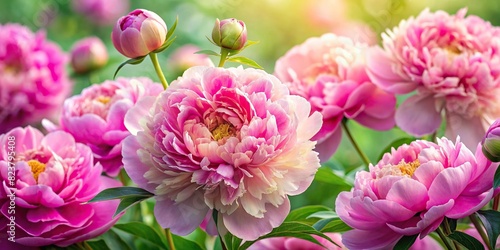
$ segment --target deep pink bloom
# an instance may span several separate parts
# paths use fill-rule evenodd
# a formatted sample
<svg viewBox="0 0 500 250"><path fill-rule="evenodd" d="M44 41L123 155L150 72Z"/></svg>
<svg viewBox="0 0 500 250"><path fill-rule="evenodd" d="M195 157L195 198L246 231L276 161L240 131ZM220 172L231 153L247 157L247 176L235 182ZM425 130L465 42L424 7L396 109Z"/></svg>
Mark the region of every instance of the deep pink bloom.
<svg viewBox="0 0 500 250"><path fill-rule="evenodd" d="M194 45L185 45L178 48L172 52L168 59L167 66L170 72L174 72L174 74L180 76L186 70L194 66L214 66L213 62L210 59L207 54L194 54L197 52L202 50Z"/></svg>
<svg viewBox="0 0 500 250"><path fill-rule="evenodd" d="M107 64L108 59L108 55L106 47L102 41L102 40L97 37L88 37L83 39L76 42L71 49L70 58L71 65L73 69L76 73L85 73L102 67Z"/></svg>
<svg viewBox="0 0 500 250"><path fill-rule="evenodd" d="M0 133L4 133L15 127L38 123L44 118L54 118L65 98L69 95L72 85L66 73L65 68L67 61L67 55L62 52L58 45L46 40L43 31L35 34L25 27L17 24L0 25Z"/></svg>
<svg viewBox="0 0 500 250"><path fill-rule="evenodd" d="M113 29L111 36L114 47L123 55L130 58L136 58L146 55L162 46L166 39L167 27L163 19L154 12L142 9L137 9L120 18L116 23Z"/></svg>
<svg viewBox="0 0 500 250"><path fill-rule="evenodd" d="M446 137L455 139L458 134L467 147L474 148L482 139L487 128L500 114L500 44L500 29L476 16L465 17L467 9L462 9L455 15L450 15L442 11L432 13L425 9L418 17L402 21L399 26L383 35L383 48L375 47L369 51L367 58L368 71L375 84L395 94L406 94L416 90L416 94L411 96L401 104L396 113L396 124L405 131L416 136L434 133L441 124L443 112L446 118Z"/></svg>
<svg viewBox="0 0 500 250"><path fill-rule="evenodd" d="M156 194L155 217L163 228L171 228L173 233L185 235L196 229L214 208L218 213L218 230L226 230L245 240L253 240L267 233L282 223L290 208L288 196L302 193L310 184L319 166L318 155L313 150L316 143L309 140L321 127L321 115L317 113L310 114L310 105L302 97L290 95L286 86L275 77L260 70L237 68L228 69L198 66L188 70L157 98L151 97L142 98L127 114L125 124L132 134L125 139L122 152L125 169L136 185Z"/></svg>
<svg viewBox="0 0 500 250"><path fill-rule="evenodd" d="M356 174L354 188L349 192L341 192L336 201L336 210L341 219L354 229L343 234L343 242L349 249L387 249L393 246L402 236L419 234L423 238L438 227L445 217L456 219L466 217L483 207L493 196L493 176L499 163L491 163L481 152L481 147L477 146L475 155L460 142L454 143L445 138L439 139L437 144L419 140L392 150L392 153L386 153L378 164L369 166L369 172L361 171Z"/></svg>
<svg viewBox="0 0 500 250"><path fill-rule="evenodd" d="M111 25L115 23L118 18L125 14L129 9L129 0L72 0L72 8L77 12L84 15L88 20L99 25Z"/></svg>
<svg viewBox="0 0 500 250"><path fill-rule="evenodd" d="M15 210L15 239L16 243L27 246L43 246L53 244L64 247L74 243L93 238L105 232L118 220L120 216L112 217L118 205L118 201L110 201L91 203L86 203L98 193L104 189L121 185L118 181L102 176L100 164L94 164L91 148L76 142L71 135L62 131L52 132L45 136L39 131L31 127L23 128L18 127L5 134L0 135L0 182L2 186L0 190L0 230L5 233L14 213L10 210Z"/></svg>
<svg viewBox="0 0 500 250"><path fill-rule="evenodd" d="M277 61L275 68L275 75L289 86L291 94L299 95L307 99L311 104L312 108L311 112L318 111L322 113L324 121L321 130L312 138L318 141L317 150L320 154L320 159L325 162L332 156L340 142L342 132L340 126L341 121L345 118L352 119L369 128L380 130L386 130L394 127L394 116L396 100L394 96L383 91L372 84L366 73L364 59L364 52L368 45L353 42L351 39L330 34L326 34L320 37L311 38L302 44L293 48Z"/></svg>
<svg viewBox="0 0 500 250"><path fill-rule="evenodd" d="M73 135L76 141L88 145L92 150L94 154L94 160L102 164L104 172L111 176L117 176L122 167L122 140L130 134L124 125L125 115L128 110L131 109L142 96L156 96L163 91L162 85L154 82L148 78L119 78L114 81L108 80L100 84L95 84L82 90L81 94L73 96L65 101L59 123L59 128L48 122L44 121L45 127L49 130L63 130Z"/></svg>

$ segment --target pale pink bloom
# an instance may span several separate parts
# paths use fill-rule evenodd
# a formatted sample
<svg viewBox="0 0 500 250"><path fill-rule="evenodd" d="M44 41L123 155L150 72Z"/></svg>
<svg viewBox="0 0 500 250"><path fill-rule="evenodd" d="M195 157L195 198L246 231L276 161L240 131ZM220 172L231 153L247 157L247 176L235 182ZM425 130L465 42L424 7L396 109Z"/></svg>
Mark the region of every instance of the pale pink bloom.
<svg viewBox="0 0 500 250"><path fill-rule="evenodd" d="M163 91L162 85L154 82L148 78L119 78L114 81L108 80L100 84L95 84L82 90L81 94L73 96L65 101L59 123L58 127L45 120L44 125L49 131L58 130L63 130L73 135L76 141L86 144L92 149L94 156L94 160L102 164L104 172L111 176L117 176L122 166L122 140L130 134L124 125L125 115L128 110L132 108L141 97L146 96L156 96Z"/></svg>
<svg viewBox="0 0 500 250"><path fill-rule="evenodd" d="M73 69L76 73L86 73L100 68L106 65L108 61L108 53L105 45L102 40L97 37L87 37L76 42L71 49L70 58L71 65Z"/></svg>
<svg viewBox="0 0 500 250"><path fill-rule="evenodd" d="M65 70L68 57L56 44L46 40L44 32L33 33L26 27L16 24L0 25L0 133L4 133L15 127L38 123L44 118L53 118L58 112L65 98L70 94L72 85Z"/></svg>
<svg viewBox="0 0 500 250"><path fill-rule="evenodd" d="M166 39L167 27L163 19L154 12L142 9L137 9L120 18L116 23L113 29L111 36L114 47L123 55L130 58L135 58L145 56L151 52L161 47L164 43Z"/></svg>
<svg viewBox="0 0 500 250"><path fill-rule="evenodd" d="M367 64L369 73L375 84L386 90L396 94L406 94L415 91L417 92L401 104L396 113L396 124L405 131L416 136L434 133L438 129L442 121L442 115L446 116L446 136L453 139L459 134L464 144L471 148L475 147L481 140L487 128L500 114L500 34L500 29L476 16L465 17L467 9L462 9L455 15L450 15L442 11L432 13L425 9L418 17L402 21L399 26L382 35L384 48L375 47L369 51Z"/></svg>
<svg viewBox="0 0 500 250"><path fill-rule="evenodd" d="M178 48L172 52L168 59L167 66L170 72L174 72L175 75L182 75L183 72L189 68L195 66L214 66L213 62L210 59L207 54L194 54L197 52L202 50L194 45L185 45Z"/></svg>
<svg viewBox="0 0 500 250"><path fill-rule="evenodd" d="M369 79L365 69L365 61L364 52L368 45L353 42L351 39L330 34L308 39L304 43L293 48L277 61L275 68L275 75L289 87L291 94L299 95L310 101L312 107L311 112L320 111L323 116L323 125L320 131L312 138L319 141L316 149L320 154L320 159L325 162L332 156L341 140L342 130L340 124L344 118L352 119L367 127L378 130L387 130L394 127L394 117L396 100L394 96L383 91L375 86Z"/></svg>
<svg viewBox="0 0 500 250"><path fill-rule="evenodd" d="M86 203L103 189L120 186L120 182L101 175L102 167L98 164L94 164L91 149L85 145L76 142L70 134L62 131L52 132L45 136L39 131L31 127L23 128L18 127L5 134L0 135L0 199L0 229L3 233L10 229L11 216L15 216L15 243L27 246L44 246L53 244L63 247L96 237L109 229L121 216L113 217L118 204L118 200L92 203ZM11 210L15 210L15 215Z"/></svg>
<svg viewBox="0 0 500 250"><path fill-rule="evenodd" d="M171 229L174 234L186 235L198 227L206 216L210 216L213 209L218 212L218 226L222 235L226 230L245 240L253 240L267 233L282 223L291 208L288 196L302 193L310 184L320 164L317 153L313 151L316 142L309 140L321 127L321 115L317 113L310 114L310 104L302 97L290 95L286 86L275 77L261 70L237 68L219 68L198 66L189 69L158 97L144 97L127 113L125 125L134 134L125 139L122 152L125 169L136 185L156 194L155 216L162 227Z"/></svg>
<svg viewBox="0 0 500 250"><path fill-rule="evenodd" d="M129 9L129 0L72 0L72 6L73 10L85 16L87 20L99 25L112 25L119 18L123 15L126 14Z"/></svg>
<svg viewBox="0 0 500 250"><path fill-rule="evenodd" d="M438 139L437 144L431 142L418 140L413 142L409 145L404 145L384 155L382 160L376 166L370 165L369 172L361 171L356 174L354 188L349 192L341 192L336 201L336 211L342 220L354 229L343 234L343 242L349 249L390 249L403 235L411 235L420 234L421 239L437 228L445 217L456 219L463 218L482 208L493 196L493 176L499 163L491 163L481 152L481 146L476 147L475 155L460 142L454 143L445 138Z"/></svg>
<svg viewBox="0 0 500 250"><path fill-rule="evenodd" d="M252 250L326 250L324 249L333 250L339 250L348 249L343 246L341 239L341 233L326 233L324 234L337 244L336 245L321 237L314 235L310 235L315 239L324 246L319 245L303 239L290 237L280 237L268 238L260 240L253 244L247 249Z"/></svg>

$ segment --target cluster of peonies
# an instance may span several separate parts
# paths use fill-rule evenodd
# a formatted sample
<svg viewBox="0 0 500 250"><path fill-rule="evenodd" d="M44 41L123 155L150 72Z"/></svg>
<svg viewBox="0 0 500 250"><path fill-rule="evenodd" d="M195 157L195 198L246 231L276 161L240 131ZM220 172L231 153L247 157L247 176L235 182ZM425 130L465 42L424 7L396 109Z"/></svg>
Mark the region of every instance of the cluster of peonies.
<svg viewBox="0 0 500 250"><path fill-rule="evenodd" d="M74 243L93 238L105 232L118 220L120 216L113 217L119 201L108 201L92 203L86 203L102 190L108 188L121 186L120 182L101 175L102 167L99 163L95 164L91 149L87 146L76 142L70 134L60 131L50 133L44 136L39 130L31 127L22 128L18 126L7 133L0 135L0 214L0 231L8 233L7 237L12 238L17 243L26 246L43 246L53 244L64 247ZM8 248L12 243L2 236L0 240L2 247Z"/></svg>
<svg viewBox="0 0 500 250"><path fill-rule="evenodd" d="M492 177L498 167L499 144L497 122L485 133L492 120L500 115L497 95L500 91L499 30L475 16L465 17L465 9L453 15L425 11L416 18L405 21L384 37L384 48L356 42L350 38L329 34L312 38L293 48L276 62L274 75L255 69L214 67L207 57L194 57L197 47L184 47L171 60L189 67L167 90L147 78L121 78L88 87L79 94L67 99L71 85L64 72L65 56L54 44L18 25L0 25L0 38L5 38L0 51L0 183L0 229L5 231L11 222L17 226L16 241L24 246L68 245L95 237L109 229L121 216L112 217L118 205L116 201L86 203L104 188L121 186L119 182L106 176L116 177L123 166L134 183L155 195L155 217L161 226L181 235L189 234L202 224L209 233L230 233L246 241L252 241L270 232L284 221L290 209L289 196L301 194L309 187L321 163L330 160L341 140L343 123L349 119L373 130L390 130L396 125L413 135L420 136L435 132L445 116L447 137L455 139L459 133L464 143L443 138L434 142L418 140L394 149L366 171L357 172L352 191L341 193L336 200L336 212L343 221L354 229L343 234L327 234L338 247L320 237L313 237L329 248L346 247L350 249L386 249L392 247L404 236L420 235L412 249L438 248L437 242L426 236L439 227L445 218L458 219L468 216L485 206L495 194ZM138 9L119 19L113 30L112 41L117 51L130 58L141 58L164 47L168 28L158 15L150 11ZM247 41L246 24L235 19L216 20L212 35L213 42L225 50L241 50ZM76 44L73 49L73 66L76 72L85 72L104 65L107 58L92 57L105 54L105 47L98 39L92 38ZM252 247L281 249L321 247L303 240L283 237L259 241ZM46 136L32 127L21 128L58 113L62 105L57 125L46 119L43 124L49 132ZM396 108L396 95L413 93L417 92ZM14 195L16 218L13 223L9 212Z"/></svg>

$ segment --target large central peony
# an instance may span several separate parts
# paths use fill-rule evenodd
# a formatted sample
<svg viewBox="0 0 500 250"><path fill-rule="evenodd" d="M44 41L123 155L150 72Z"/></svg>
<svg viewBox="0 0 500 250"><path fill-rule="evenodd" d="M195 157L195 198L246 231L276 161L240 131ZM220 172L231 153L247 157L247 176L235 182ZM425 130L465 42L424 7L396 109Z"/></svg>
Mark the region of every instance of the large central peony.
<svg viewBox="0 0 500 250"><path fill-rule="evenodd" d="M316 143L309 140L321 127L323 117L317 112L310 115L310 105L304 98L290 95L286 86L273 76L259 70L238 68L227 69L208 67L195 67L188 70L156 99L152 97L144 97L126 116L126 126L133 134L125 139L123 149L125 169L135 183L156 195L157 203L155 209L156 218L162 226L182 235L192 232L212 210L218 211L218 227L246 240L253 240L267 233L282 223L291 208L287 196L302 193L310 184L320 164L317 154L313 149Z"/></svg>

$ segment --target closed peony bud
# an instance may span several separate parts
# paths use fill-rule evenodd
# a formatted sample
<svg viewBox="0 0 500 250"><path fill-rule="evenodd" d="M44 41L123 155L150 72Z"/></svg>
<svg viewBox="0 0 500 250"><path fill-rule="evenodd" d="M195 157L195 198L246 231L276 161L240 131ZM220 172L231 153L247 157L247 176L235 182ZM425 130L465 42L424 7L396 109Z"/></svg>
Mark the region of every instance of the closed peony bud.
<svg viewBox="0 0 500 250"><path fill-rule="evenodd" d="M233 18L225 19L221 21L217 19L212 32L212 38L214 43L223 48L234 50L239 50L243 48L247 40L247 31L244 22Z"/></svg>
<svg viewBox="0 0 500 250"><path fill-rule="evenodd" d="M85 73L103 67L107 63L108 59L108 54L106 48L104 44L99 38L95 37L89 37L76 42L73 46L71 50L71 65L73 69L76 73Z"/></svg>
<svg viewBox="0 0 500 250"><path fill-rule="evenodd" d="M117 22L112 32L112 41L116 49L122 54L130 58L135 58L145 56L151 52L161 47L166 39L167 27L163 19L155 13L144 9L137 9L120 18Z"/></svg>
<svg viewBox="0 0 500 250"><path fill-rule="evenodd" d="M490 160L494 162L500 162L500 120L496 120L490 127L486 133L486 134L482 142L482 151L485 156Z"/></svg>

